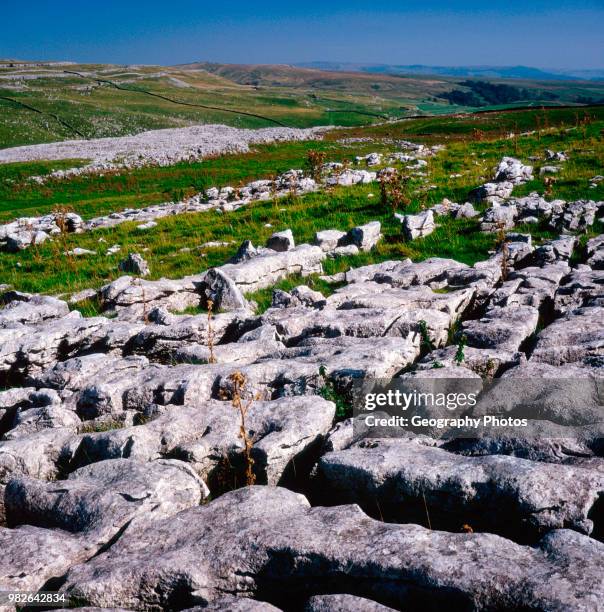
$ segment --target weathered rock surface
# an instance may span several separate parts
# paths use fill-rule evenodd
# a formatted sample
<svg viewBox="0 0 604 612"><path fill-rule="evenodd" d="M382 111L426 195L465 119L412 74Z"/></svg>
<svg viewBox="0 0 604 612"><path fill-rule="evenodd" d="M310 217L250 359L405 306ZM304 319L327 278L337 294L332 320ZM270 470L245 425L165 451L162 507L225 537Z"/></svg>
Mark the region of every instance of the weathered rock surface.
<svg viewBox="0 0 604 612"><path fill-rule="evenodd" d="M327 255L320 247L303 244L284 252L265 252L245 261L234 264L225 264L219 269L237 284L240 290L244 292L253 292L273 285L287 276L296 275L306 276L315 273L322 273L321 263Z"/></svg>
<svg viewBox="0 0 604 612"><path fill-rule="evenodd" d="M69 308L66 302L53 297L40 295L34 295L11 291L0 295L0 328L12 327L17 324L30 325L35 325L49 320L61 318L69 313Z"/></svg>
<svg viewBox="0 0 604 612"><path fill-rule="evenodd" d="M560 238L547 241L542 245L536 248L533 255L538 265L543 265L559 261L568 262L573 252L577 239L573 236L561 236Z"/></svg>
<svg viewBox="0 0 604 612"><path fill-rule="evenodd" d="M482 231L487 231L494 232L513 228L518 214L517 208L513 205L496 205L486 210L484 215L480 227Z"/></svg>
<svg viewBox="0 0 604 612"><path fill-rule="evenodd" d="M358 503L375 514L377 504L384 515L403 522L425 516L424 497L432 523L451 530L460 530L464 522L480 529L522 539L537 536L551 529L570 528L589 535L593 529L593 520L600 520L594 512L604 485L604 474L567 466L538 463L501 455L474 457L463 457L417 441L405 439L379 439L361 442L349 449L324 455L319 461L317 475L321 487L339 503ZM549 484L554 478L556 482L555 488Z"/></svg>
<svg viewBox="0 0 604 612"><path fill-rule="evenodd" d="M520 184L528 181L532 179L532 167L524 165L520 160L510 157L504 157L498 166L495 173L494 180L497 182L503 182L508 181L516 184Z"/></svg>
<svg viewBox="0 0 604 612"><path fill-rule="evenodd" d="M535 348L530 359L555 365L592 359L597 359L604 355L604 327L602 323L604 315L604 306L580 308L570 312L562 318L555 321L538 335Z"/></svg>
<svg viewBox="0 0 604 612"><path fill-rule="evenodd" d="M372 248L380 236L379 222L344 231L318 232L315 246L293 244L281 235L283 251L244 243L231 263L185 279L152 281L123 276L98 292L103 307L119 316L84 319L59 299L6 292L0 308L0 384L13 387L0 393L0 524L22 525L3 533L10 561L22 571L5 570L12 589L21 581L35 589L69 571L65 589L82 596L81 602L106 608L290 609L292 600L329 609L431 608L447 605L476 609L575 609L582 593L596 601L601 523L603 421L597 393L583 384L602 380L602 270L568 264L576 238L564 235L533 250L529 234L507 234L506 246L471 267L449 259L387 261L335 274L325 295L302 284L289 291L274 290L272 307L256 317L243 293L270 286L287 275L320 273L325 257ZM499 435L437 441L411 433L401 440L383 428L384 440L362 440L368 432L347 420L334 426L334 414L347 410L357 381L392 377L412 384L462 382L484 390L475 414L516 415L527 402L534 418L532 438L514 427ZM456 534L374 522L353 507L309 509L305 500L273 485L308 491L316 504L358 502L373 516L424 524L427 508L433 528L488 530L533 543L546 532L548 536L534 549L488 534ZM258 483L272 485L223 495L202 508L195 507L210 491L213 497L246 483L240 415L233 405L235 372L245 377L246 429L252 440L253 470ZM18 553L17 533L43 545L64 538L45 570L39 554ZM519 392L496 395L487 382L501 376ZM186 306L206 306L213 300L213 314L173 314ZM234 204L236 196L227 188L208 195ZM270 184L259 180L249 189L262 198ZM544 207L534 196L527 197L526 211ZM597 239L586 250L590 263L601 245ZM282 176L283 184L302 180L297 172ZM315 479L308 478L318 460Z"/></svg>
<svg viewBox="0 0 604 612"><path fill-rule="evenodd" d="M604 270L604 235L601 235L588 241L586 249L588 258L587 263L592 269Z"/></svg>
<svg viewBox="0 0 604 612"><path fill-rule="evenodd" d="M143 259L141 255L137 253L130 253L126 259L120 262L119 267L120 270L128 274L133 274L140 277L148 276L151 273L147 262Z"/></svg>
<svg viewBox="0 0 604 612"><path fill-rule="evenodd" d="M231 311L241 309L249 309L250 305L245 298L236 283L218 268L211 268L204 276L205 295L208 300L212 300L213 308L217 311Z"/></svg>
<svg viewBox="0 0 604 612"><path fill-rule="evenodd" d="M266 243L266 247L278 252L289 251L295 247L295 242L291 229L273 233Z"/></svg>
<svg viewBox="0 0 604 612"><path fill-rule="evenodd" d="M189 463L201 477L212 482L220 476L216 471L226 459L239 470L243 441L239 438L240 417L230 402L205 401L200 407L170 406L163 415L146 424L82 436L72 462L74 468L108 459L127 458L139 461L152 461L166 457L176 457ZM316 396L283 398L272 402L254 401L246 416L246 426L254 441L253 454L258 481L277 485L292 462L319 443L331 426L335 412L334 404Z"/></svg>
<svg viewBox="0 0 604 612"><path fill-rule="evenodd" d="M4 591L36 591L42 588L48 580L64 574L71 566L87 560L94 552L88 548L83 540L66 532L29 526L23 526L16 529L8 529L0 526L0 546L2 550L0 557L0 588Z"/></svg>
<svg viewBox="0 0 604 612"><path fill-rule="evenodd" d="M346 594L335 594L331 595L317 595L310 598L306 604L304 610L306 612L348 612L354 610L358 612L385 612L392 611L393 609L382 605L374 601L364 598Z"/></svg>
<svg viewBox="0 0 604 612"><path fill-rule="evenodd" d="M343 240L356 246L362 251L369 251L377 244L381 237L381 224L377 220L364 225L358 226L351 229Z"/></svg>
<svg viewBox="0 0 604 612"><path fill-rule="evenodd" d="M434 220L434 216L432 210L428 210L414 215L396 215L399 220L401 221L403 233L408 240L412 240L424 237L432 233L436 227Z"/></svg>
<svg viewBox="0 0 604 612"><path fill-rule="evenodd" d="M198 505L210 492L188 464L177 460L160 460L143 463L122 459L101 462L82 468L70 474L67 480L48 483L29 478L15 478L8 483L5 493L5 505L7 521L10 526L27 524L50 529L59 529L76 534L85 534L88 547L105 545L132 521L167 517L187 508Z"/></svg>
<svg viewBox="0 0 604 612"><path fill-rule="evenodd" d="M316 231L314 243L325 251L331 251L340 245L347 233L337 230L324 230L317 232Z"/></svg>
<svg viewBox="0 0 604 612"><path fill-rule="evenodd" d="M539 313L537 309L531 306L508 306L500 307L496 306L489 309L482 318L464 322L462 328L467 340L468 345L473 347L495 349L511 352L517 351L525 340L536 330L539 317Z"/></svg>
<svg viewBox="0 0 604 612"><path fill-rule="evenodd" d="M603 305L604 295L604 270L593 270L586 266L580 266L572 271L565 281L558 289L555 296L555 310L558 315L564 314L576 308L584 306L592 306Z"/></svg>
<svg viewBox="0 0 604 612"><path fill-rule="evenodd" d="M567 530L553 531L535 548L520 546L492 534L453 534L428 530L416 525L393 525L371 520L354 505L331 508L310 508L304 497L280 488L250 487L227 494L206 506L186 510L173 517L142 526L132 525L109 550L86 563L71 568L61 590L82 604L143 609L166 605L177 597L182 607L216 601L226 592L263 599L279 605L313 595L318 588L358 595L398 608L441 605L481 609L522 607L553 610L598 607L602 594L599 577L602 544Z"/></svg>

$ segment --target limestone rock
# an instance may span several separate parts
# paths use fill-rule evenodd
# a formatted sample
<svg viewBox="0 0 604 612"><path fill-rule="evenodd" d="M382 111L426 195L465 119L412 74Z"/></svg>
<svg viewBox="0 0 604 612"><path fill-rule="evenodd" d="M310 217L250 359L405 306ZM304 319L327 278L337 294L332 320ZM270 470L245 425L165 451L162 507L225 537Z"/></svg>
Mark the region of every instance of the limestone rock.
<svg viewBox="0 0 604 612"><path fill-rule="evenodd" d="M65 532L29 526L23 526L16 529L7 529L0 526L0 545L2 552L0 556L0 589L8 591L39 591L50 578L63 575L71 566L87 560L94 552L84 541L77 537Z"/></svg>
<svg viewBox="0 0 604 612"><path fill-rule="evenodd" d="M376 246L381 237L381 224L377 220L364 225L355 227L349 231L345 240L355 245L362 251L369 251Z"/></svg>
<svg viewBox="0 0 604 612"><path fill-rule="evenodd" d="M518 350L523 342L536 330L539 317L538 310L530 306L508 306L504 307L494 307L488 310L481 319L463 322L463 332L467 338L468 345L478 348L489 348L513 352Z"/></svg>
<svg viewBox="0 0 604 612"><path fill-rule="evenodd" d="M504 534L518 539L535 538L551 529L570 528L589 535L594 527L593 520L599 520L594 511L604 479L604 474L565 466L534 462L502 455L465 457L410 439L364 440L353 447L339 452L329 453L320 459L317 472L320 485L336 503L358 503L374 512L376 498L383 514L391 520L422 522L423 496L429 509L433 527L456 530L465 522L481 530Z"/></svg>
<svg viewBox="0 0 604 612"><path fill-rule="evenodd" d="M87 563L71 567L61 591L85 605L119 606L134 609L165 606L175 598L205 605L223 597L225 590L234 595L266 594L276 606L302 600L329 585L330 592L355 594L395 608L404 608L411 598L419 607L442 605L480 609L520 606L541 609L576 609L581 606L596 608L603 595L599 577L602 543L565 530L549 534L537 548L521 546L491 534L457 534L428 530L416 525L395 525L371 520L355 505L332 508L310 508L305 498L285 489L253 486L229 493L205 506L185 510L174 517L139 526L134 525L108 550Z"/></svg>
<svg viewBox="0 0 604 612"><path fill-rule="evenodd" d="M231 311L241 309L250 309L250 305L235 282L230 278L219 268L211 268L206 274L204 279L205 293L208 300L212 300L214 311Z"/></svg>
<svg viewBox="0 0 604 612"><path fill-rule="evenodd" d="M406 215L398 216L402 224L402 230L405 236L408 240L412 240L424 237L432 233L436 227L434 220L433 212L430 209L421 213L414 215Z"/></svg>
<svg viewBox="0 0 604 612"><path fill-rule="evenodd" d="M30 478L18 478L10 481L6 487L5 498L7 522L12 526L27 524L50 529L60 529L67 532L85 534L89 545L99 547L107 543L122 529L134 520L148 521L173 515L186 508L198 505L209 493L206 486L186 463L176 460L160 460L144 463L126 459L117 459L101 462L82 468L70 474L68 479L61 481L60 487L55 483L46 483Z"/></svg>
<svg viewBox="0 0 604 612"><path fill-rule="evenodd" d="M151 273L147 262L143 259L141 255L137 253L129 253L127 258L120 262L119 267L120 271L124 272L127 274L133 274L140 277L148 276Z"/></svg>
<svg viewBox="0 0 604 612"><path fill-rule="evenodd" d="M165 414L146 424L104 432L84 435L74 455L73 466L77 467L108 459L127 458L139 461L151 461L165 457L177 457L191 464L199 475L210 482L210 489L224 458L228 458L238 471L243 472L241 453L243 443L239 436L239 415L230 402L205 401L200 407L180 406L169 407ZM283 398L272 402L255 401L249 410L246 420L248 430L254 439L253 454L258 481L276 485L290 468L290 462L301 462L300 457L321 441L321 437L330 429L335 412L335 405L317 396Z"/></svg>
<svg viewBox="0 0 604 612"><path fill-rule="evenodd" d="M268 248L278 252L289 251L295 247L294 238L291 229L287 229L282 231L273 233L267 241L266 246Z"/></svg>
<svg viewBox="0 0 604 612"><path fill-rule="evenodd" d="M346 235L346 233L338 230L324 230L322 231L316 232L315 237L314 244L320 247L324 251L332 251L339 245Z"/></svg>

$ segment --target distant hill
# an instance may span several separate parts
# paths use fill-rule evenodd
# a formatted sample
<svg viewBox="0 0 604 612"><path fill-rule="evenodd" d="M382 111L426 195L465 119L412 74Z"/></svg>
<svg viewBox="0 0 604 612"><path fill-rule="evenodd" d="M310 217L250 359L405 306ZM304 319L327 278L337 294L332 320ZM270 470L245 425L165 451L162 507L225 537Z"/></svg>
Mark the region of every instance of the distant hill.
<svg viewBox="0 0 604 612"><path fill-rule="evenodd" d="M542 77L524 79L394 73L390 67L328 64L326 69L298 67L289 65L233 64L197 62L181 66L78 64L63 61L45 62L25 60L0 60L0 148L20 145L69 139L123 136L154 129L213 123L250 128L275 126L306 127L321 125L357 126L415 116L459 113L506 108L604 104L604 80L546 80ZM415 67L419 73L427 69Z"/></svg>
<svg viewBox="0 0 604 612"><path fill-rule="evenodd" d="M356 71L379 74L435 75L439 76L514 79L545 80L604 80L604 70L575 70L563 71L553 70L547 71L537 68L525 66L496 67L492 66L433 66L417 64L407 65L344 63L315 61L295 64L295 66L331 71Z"/></svg>

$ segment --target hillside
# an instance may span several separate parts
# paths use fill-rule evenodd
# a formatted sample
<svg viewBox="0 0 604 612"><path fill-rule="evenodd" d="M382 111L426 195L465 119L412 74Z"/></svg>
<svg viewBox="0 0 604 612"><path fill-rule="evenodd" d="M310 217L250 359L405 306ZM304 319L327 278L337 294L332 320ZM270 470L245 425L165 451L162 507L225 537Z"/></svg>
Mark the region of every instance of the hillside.
<svg viewBox="0 0 604 612"><path fill-rule="evenodd" d="M254 128L275 126L304 127L324 125L357 126L422 114L438 114L504 107L577 104L604 98L604 85L590 82L516 81L495 83L506 96L473 96L472 87L451 77L435 76L408 77L360 72L337 72L280 65L241 65L198 63L172 67L152 66L80 65L68 62L21 62L4 60L0 65L0 148L58 140L124 136L148 130L218 123L237 127Z"/></svg>
<svg viewBox="0 0 604 612"><path fill-rule="evenodd" d="M343 71L412 75L434 75L456 77L475 77L491 79L522 79L545 80L604 80L604 70L545 70L528 66L437 66L416 64L410 65L380 64L316 61L295 64L297 66L322 70Z"/></svg>

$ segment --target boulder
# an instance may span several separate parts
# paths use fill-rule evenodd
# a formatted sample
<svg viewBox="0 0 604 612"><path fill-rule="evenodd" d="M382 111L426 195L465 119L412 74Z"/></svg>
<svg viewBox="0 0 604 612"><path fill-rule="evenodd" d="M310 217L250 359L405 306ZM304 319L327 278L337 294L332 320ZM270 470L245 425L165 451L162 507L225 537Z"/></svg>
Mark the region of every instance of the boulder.
<svg viewBox="0 0 604 612"><path fill-rule="evenodd" d="M517 351L526 339L535 332L539 318L539 311L531 306L506 306L504 307L491 307L481 319L465 321L462 325L463 334L466 336L468 347L496 349L511 352Z"/></svg>
<svg viewBox="0 0 604 612"><path fill-rule="evenodd" d="M596 217L596 213L601 203L597 203L591 200L579 200L574 202L570 202L558 212L552 214L549 225L558 232L583 232L593 225Z"/></svg>
<svg viewBox="0 0 604 612"><path fill-rule="evenodd" d="M585 266L577 266L558 288L555 297L555 310L558 315L564 314L574 309L582 306L595 305L603 305L604 295L604 270L594 270Z"/></svg>
<svg viewBox="0 0 604 612"><path fill-rule="evenodd" d="M326 257L325 253L320 247L303 244L284 252L267 251L261 253L249 260L234 264L229 263L220 267L221 271L235 282L241 291L246 293L255 291L275 285L279 281L288 276L297 274L304 276L316 273L322 273L321 263Z"/></svg>
<svg viewBox="0 0 604 612"><path fill-rule="evenodd" d="M97 463L80 469L70 474L68 479L61 481L61 486L29 478L17 478L8 482L5 493L6 522L12 527L26 524L49 529L60 529L73 534L85 534L88 546L99 548L107 543L134 520L145 521L171 516L187 508L198 505L206 498L209 492L204 484L187 463L172 459L168 460L162 459L146 463L125 459L116 459Z"/></svg>
<svg viewBox="0 0 604 612"><path fill-rule="evenodd" d="M495 182L510 182L516 185L526 182L532 179L533 167L524 165L520 160L510 157L504 157L497 167L494 178Z"/></svg>
<svg viewBox="0 0 604 612"><path fill-rule="evenodd" d="M273 233L267 241L266 247L275 251L280 252L289 251L295 247L294 238L291 229L288 229Z"/></svg>
<svg viewBox="0 0 604 612"><path fill-rule="evenodd" d="M434 220L434 216L432 210L428 210L415 215L397 215L402 224L402 230L405 236L408 240L412 240L424 237L432 233L436 227Z"/></svg>
<svg viewBox="0 0 604 612"><path fill-rule="evenodd" d="M458 531L465 522L477 530L501 534L520 541L534 540L551 529L570 528L589 536L594 528L594 521L600 520L595 511L604 481L604 475L596 471L546 463L540 463L503 455L467 457L451 453L421 440L400 439L367 439L345 450L326 454L319 461L317 468L317 495L324 495L330 503L357 503L373 514L377 512L376 501L384 518L391 521L427 523L426 507L433 528Z"/></svg>
<svg viewBox="0 0 604 612"><path fill-rule="evenodd" d="M250 305L235 282L230 278L219 268L210 268L204 277L205 295L208 300L212 300L214 311L231 311L241 309L250 310Z"/></svg>
<svg viewBox="0 0 604 612"><path fill-rule="evenodd" d="M119 266L119 270L127 274L133 274L140 277L148 276L150 274L150 270L148 264L139 253L129 253L128 257L120 262Z"/></svg>
<svg viewBox="0 0 604 612"><path fill-rule="evenodd" d="M561 236L557 239L545 241L541 246L536 248L533 254L534 259L538 265L544 265L556 262L568 262L573 252L577 239L573 236Z"/></svg>
<svg viewBox="0 0 604 612"><path fill-rule="evenodd" d="M510 229L514 227L518 213L517 208L513 205L495 205L485 211L480 227L481 231L486 231L493 232Z"/></svg>
<svg viewBox="0 0 604 612"><path fill-rule="evenodd" d="M14 291L10 291L3 293L0 297L0 328L5 327L12 327L16 324L31 325L37 325L43 322L63 317L69 314L69 307L66 302L50 296L26 294Z"/></svg>
<svg viewBox="0 0 604 612"><path fill-rule="evenodd" d="M225 475L231 481L241 479L244 467L242 459L243 442L240 436L240 416L230 402L205 401L199 407L183 406L170 406L161 416L145 424L82 436L72 462L74 468L110 459L126 458L138 461L152 461L167 457L178 457L191 465L197 474L209 483L211 491L224 476L225 461L233 467L233 473ZM277 484L281 479L290 477L295 464L302 469L304 455L321 442L322 436L330 430L335 413L335 404L318 397L305 396L301 397L286 397L272 402L254 401L246 414L246 427L253 439L254 470L260 483ZM223 378L227 382L229 373L236 370L232 367Z"/></svg>
<svg viewBox="0 0 604 612"><path fill-rule="evenodd" d="M87 562L71 567L60 590L80 604L135 609L164 608L177 598L181 606L213 603L228 594L262 598L282 608L326 590L360 596L402 610L412 601L417 609L442 608L490 609L519 607L554 610L559 609L597 608L604 593L600 582L602 543L567 530L551 532L537 547L522 546L492 534L469 534L432 531L416 525L393 525L369 519L356 505L327 508L311 508L303 496L281 488L255 486L227 493L213 502L149 524L131 526L111 548Z"/></svg>
<svg viewBox="0 0 604 612"><path fill-rule="evenodd" d="M199 306L201 297L199 291L199 286L203 283L204 275L196 275L182 278L178 280L162 279L151 281L129 276L123 276L100 288L99 297L103 311L114 311L122 320L139 319L144 319L153 308L160 306L172 311L179 312L189 307Z"/></svg>
<svg viewBox="0 0 604 612"><path fill-rule="evenodd" d="M479 215L479 212L475 210L473 205L469 202L465 202L464 204L460 205L452 212L452 216L457 219L464 218L473 218Z"/></svg>
<svg viewBox="0 0 604 612"><path fill-rule="evenodd" d="M332 251L340 244L346 235L346 233L338 230L324 230L315 233L314 244L320 247L324 251Z"/></svg>
<svg viewBox="0 0 604 612"><path fill-rule="evenodd" d="M587 263L591 268L599 270L604 270L604 234L591 239L587 243L586 249L587 253Z"/></svg>
<svg viewBox="0 0 604 612"><path fill-rule="evenodd" d="M348 233L345 239L346 242L356 245L361 251L369 251L376 246L381 237L381 224L377 220L364 225L358 226L351 229Z"/></svg>
<svg viewBox="0 0 604 612"><path fill-rule="evenodd" d="M604 353L604 328L601 323L604 315L604 306L579 308L570 312L541 331L537 337L531 360L557 365L582 361L588 359L600 359Z"/></svg>
<svg viewBox="0 0 604 612"><path fill-rule="evenodd" d="M2 552L0 556L0 586L3 591L38 591L52 578L65 574L70 567L78 563L86 561L94 552L93 547L89 547L84 540L66 532L29 526L23 526L15 529L0 528L0 545Z"/></svg>
<svg viewBox="0 0 604 612"><path fill-rule="evenodd" d="M333 258L350 256L354 256L358 255L360 251L358 247L352 243L348 245L340 246L328 252L328 257Z"/></svg>
<svg viewBox="0 0 604 612"><path fill-rule="evenodd" d="M514 183L505 181L507 182L488 182L470 192L469 197L477 202L486 202L497 203L510 197L514 187Z"/></svg>

